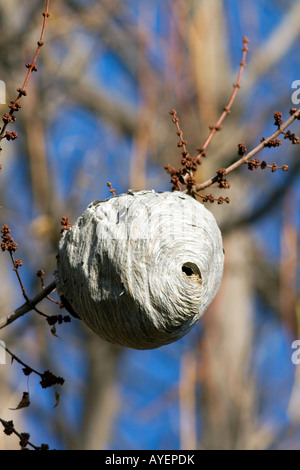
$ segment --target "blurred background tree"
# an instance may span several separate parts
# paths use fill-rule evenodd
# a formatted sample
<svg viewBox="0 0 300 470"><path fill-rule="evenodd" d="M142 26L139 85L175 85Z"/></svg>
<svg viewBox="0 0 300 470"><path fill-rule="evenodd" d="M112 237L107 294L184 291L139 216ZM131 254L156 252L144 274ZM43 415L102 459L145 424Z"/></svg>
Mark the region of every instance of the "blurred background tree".
<svg viewBox="0 0 300 470"><path fill-rule="evenodd" d="M45 43L39 57L38 72L32 77L15 126L19 136L16 141L3 143L0 195L1 199L0 224L9 224L19 245L19 254L23 261L22 274L27 291L33 293L41 288L36 272L43 268L46 282L53 279L61 217L67 215L73 223L92 200L109 198L108 180L119 194L129 189L170 190L169 178L163 167L167 162L177 167L181 159L175 130L168 112L175 107L191 154L208 136L208 126L216 122L230 96L241 58L241 39L245 34L251 41L241 89L221 132L215 136L197 173L197 182L203 181L236 159L238 142L244 141L249 150L274 130L273 113L279 109L286 118L291 107L292 82L299 78L300 3L292 1L258 1L206 0L67 0L51 3ZM289 172L249 171L246 165L230 175L230 205L209 205L223 232L226 262L223 281L217 297L197 327L180 342L152 351L126 350L102 341L77 321L57 326L56 337L45 320L33 312L1 331L0 339L26 362L40 370L49 369L64 377L59 406L55 406L54 390L41 390L37 378L24 376L17 362L0 365L1 383L0 418L14 421L17 429L28 431L34 443L47 442L53 449L248 449L299 448L299 371L291 360L291 342L299 337L298 206L299 147L285 144L277 149L264 149L261 157L269 163L289 164ZM14 97L22 82L24 65L31 57L41 29L41 1L11 0L0 5L0 79L5 82L7 102ZM7 255L1 254L0 309L1 317L24 302ZM0 433L0 449L18 448L17 439ZM29 391L31 403L28 408L13 411L25 390ZM57 306L43 300L40 310L57 315ZM8 105L0 104L4 114ZM299 132L295 123L292 132Z"/></svg>

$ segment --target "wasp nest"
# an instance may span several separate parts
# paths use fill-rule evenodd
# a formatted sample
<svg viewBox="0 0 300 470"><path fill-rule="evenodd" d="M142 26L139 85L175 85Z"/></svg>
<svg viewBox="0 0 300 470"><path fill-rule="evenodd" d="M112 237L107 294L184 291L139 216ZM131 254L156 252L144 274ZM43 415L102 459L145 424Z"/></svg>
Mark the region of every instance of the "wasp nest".
<svg viewBox="0 0 300 470"><path fill-rule="evenodd" d="M97 335L110 342L137 349L151 349L174 342L184 336L200 318L217 293L222 277L224 259L221 234L213 215L203 205L184 193L178 192L130 191L103 201L93 201L69 231L64 232L59 244L57 275L58 292L69 311L83 320Z"/></svg>

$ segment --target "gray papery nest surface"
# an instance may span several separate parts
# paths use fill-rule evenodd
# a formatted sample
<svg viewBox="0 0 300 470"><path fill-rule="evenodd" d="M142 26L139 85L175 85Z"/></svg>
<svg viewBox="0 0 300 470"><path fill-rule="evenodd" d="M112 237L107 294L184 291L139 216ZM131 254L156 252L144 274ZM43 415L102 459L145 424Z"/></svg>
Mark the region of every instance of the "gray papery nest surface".
<svg viewBox="0 0 300 470"><path fill-rule="evenodd" d="M222 279L224 258L221 234L214 217L211 212L193 198L181 192L130 191L103 201L93 201L70 229L64 233L60 241L56 276L59 295L68 310L83 320L97 335L110 342L137 349L151 349L176 341L186 334L200 318L216 295Z"/></svg>

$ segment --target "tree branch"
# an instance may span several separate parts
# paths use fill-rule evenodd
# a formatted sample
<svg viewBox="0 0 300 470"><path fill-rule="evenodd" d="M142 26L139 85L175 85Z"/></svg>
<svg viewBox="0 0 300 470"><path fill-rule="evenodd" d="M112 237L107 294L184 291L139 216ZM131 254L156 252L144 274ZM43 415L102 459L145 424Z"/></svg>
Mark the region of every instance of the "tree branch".
<svg viewBox="0 0 300 470"><path fill-rule="evenodd" d="M26 88L33 71L37 71L36 63L39 55L40 50L44 43L44 38L47 21L48 17L50 16L49 11L49 6L50 0L46 0L46 5L45 10L42 14L44 19L43 18L43 23L39 41L37 43L37 48L32 62L25 65L28 70L22 86L22 87L17 89L18 95L16 99L11 101L11 104L9 105L10 111L4 115L3 121L4 123L0 131L0 142L5 138L12 139L18 138L16 133L10 133L14 135L5 134L6 129L9 123L15 122L15 118L14 114L20 109L21 105L19 103L22 97L27 95L27 91Z"/></svg>
<svg viewBox="0 0 300 470"><path fill-rule="evenodd" d="M31 300L29 300L15 310L10 313L7 317L0 319L0 329L1 329L10 324L22 316L35 308L35 306L51 293L51 292L55 290L56 286L56 281L54 280L39 293Z"/></svg>
<svg viewBox="0 0 300 470"><path fill-rule="evenodd" d="M285 129L289 127L294 120L300 118L300 109L297 109L291 116L287 121L283 124L270 136L264 140L258 145L256 147L229 166L222 172L224 176L233 171L245 163L264 148L268 142L282 134ZM194 192L200 191L210 186L215 183L218 179L218 175L215 176L200 184L198 184L193 188Z"/></svg>
<svg viewBox="0 0 300 470"><path fill-rule="evenodd" d="M249 39L244 36L243 39L243 46L242 50L243 52L242 59L240 63L240 68L238 74L237 80L233 85L234 89L228 103L224 108L223 112L214 126L210 126L211 128L210 133L202 147L198 148L199 152L196 158L199 162L201 158L205 153L207 147L217 131L221 130L223 121L227 115L231 112L231 108L234 101L236 97L238 90L241 86L240 84L243 72L246 66L246 57L248 50L247 43L248 45Z"/></svg>

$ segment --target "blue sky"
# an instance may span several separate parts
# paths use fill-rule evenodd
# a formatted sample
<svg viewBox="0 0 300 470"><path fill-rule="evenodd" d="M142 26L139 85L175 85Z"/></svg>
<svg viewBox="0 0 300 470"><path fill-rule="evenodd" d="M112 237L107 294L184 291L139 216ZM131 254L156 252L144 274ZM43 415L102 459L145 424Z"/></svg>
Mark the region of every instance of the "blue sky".
<svg viewBox="0 0 300 470"><path fill-rule="evenodd" d="M114 431L108 449L179 449L180 444L178 386L182 353L193 348L201 330L200 324L186 337L176 343L156 350L144 351L123 350L118 368L117 379L122 407L114 424ZM59 167L56 189L62 198L69 197L73 182L83 167L89 176L88 182L82 183L80 204L82 211L92 199L104 199L110 196L105 182L110 181L121 193L128 190L128 169L132 148L131 140L117 133L101 119L74 105L69 105L57 116L48 136L48 147L50 158L50 165L54 172ZM257 298L257 334L253 366L261 394L260 404L262 421L271 421L275 427L288 422L286 407L293 381L294 368L289 359L291 354L290 338L283 330L281 324ZM245 21L250 2L232 0L224 0L227 24L229 56L234 70L240 59L241 37L245 35L251 38L250 61L256 47L261 45L281 20L288 2L255 1L251 2L253 21ZM108 94L118 95L134 109L138 99L137 85L132 76L116 56L103 47L90 72L105 86ZM271 71L277 78L270 83L270 76L263 77L254 92L253 101L249 100L249 114L254 116L257 104L263 100L276 106L280 86L288 96L292 81L300 77L293 58L299 46L299 42L281 62L282 71ZM7 199L12 207L17 204L25 225L35 215L31 205L31 196L26 187L25 169L18 159L18 168L11 166L4 178L8 181L14 175L18 182L22 196L21 200L8 186ZM264 245L270 257L276 262L280 241L281 212L279 211L273 215L262 220L255 228L256 239ZM68 342L59 341L59 352L55 345L50 353L64 358L64 363L67 368L66 374L71 382L85 373L85 356ZM151 27L158 39L168 30L168 19L164 2L151 2ZM43 440L58 449L64 445L52 432L51 427L41 424L35 413L27 418L34 439L43 434ZM67 415L73 426L80 421L83 405L71 386L68 390ZM47 410L44 416L50 416L48 403L53 401L53 391L38 391L38 384L31 378L29 384L32 392ZM149 169L157 178L157 190L170 189L163 169L149 162ZM151 49L151 58L157 67L164 67L164 61L158 44L155 40ZM76 326L63 325L62 332L70 328L72 333L81 335ZM27 378L16 379L16 385L27 388ZM138 2L132 1L133 19L138 9ZM279 184L282 175L275 175L274 184ZM299 199L299 189L294 185L295 197ZM201 434L201 416L198 416L198 427ZM149 2L142 1L143 8L149 8ZM270 131L272 123L264 131L266 136ZM59 413L59 407L52 412Z"/></svg>

